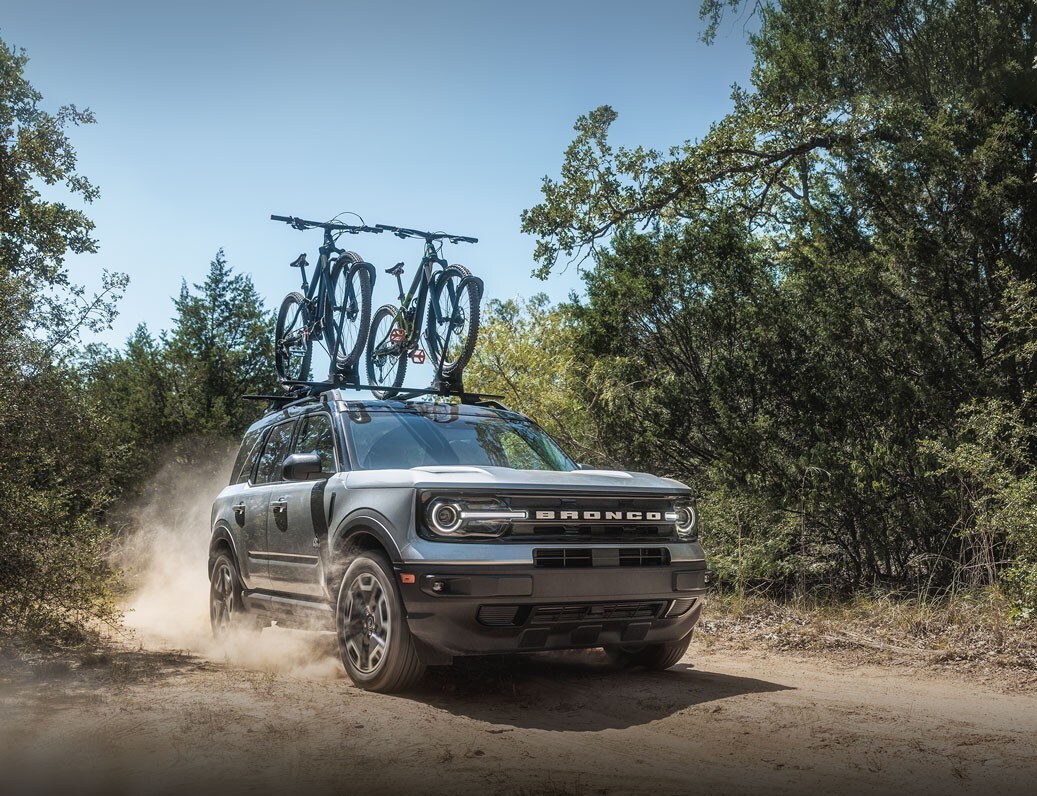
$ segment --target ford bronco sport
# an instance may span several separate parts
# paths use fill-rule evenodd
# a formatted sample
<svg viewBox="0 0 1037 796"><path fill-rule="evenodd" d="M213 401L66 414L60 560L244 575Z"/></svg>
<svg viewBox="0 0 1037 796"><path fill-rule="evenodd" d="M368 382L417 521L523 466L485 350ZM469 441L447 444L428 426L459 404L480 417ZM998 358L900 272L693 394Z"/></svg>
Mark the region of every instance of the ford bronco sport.
<svg viewBox="0 0 1037 796"><path fill-rule="evenodd" d="M683 657L701 612L708 576L697 534L697 513L691 490L677 481L639 473L587 469L573 462L547 434L528 418L497 405L357 400L337 389L268 413L246 432L228 485L214 501L209 559L211 622L217 636L234 626L260 627L274 620L281 626L336 631L342 663L355 684L374 691L396 691L416 683L428 664L449 663L453 656L602 646L618 663L664 669Z"/></svg>

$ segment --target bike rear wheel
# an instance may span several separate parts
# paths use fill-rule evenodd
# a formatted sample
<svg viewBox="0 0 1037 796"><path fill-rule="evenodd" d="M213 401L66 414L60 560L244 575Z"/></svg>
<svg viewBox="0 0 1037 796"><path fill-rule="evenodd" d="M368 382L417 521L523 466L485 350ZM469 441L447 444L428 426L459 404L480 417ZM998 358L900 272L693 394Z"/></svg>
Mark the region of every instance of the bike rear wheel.
<svg viewBox="0 0 1037 796"><path fill-rule="evenodd" d="M275 369L280 381L309 381L312 353L312 341L309 335L312 319L304 297L300 292L291 292L284 298L278 314L275 330Z"/></svg>
<svg viewBox="0 0 1037 796"><path fill-rule="evenodd" d="M371 276L367 267L352 267L364 261L356 252L347 251L340 256L333 267L327 292L326 325L325 334L331 361L332 375L345 375L352 366L359 361L366 343L371 316L371 301L372 291Z"/></svg>
<svg viewBox="0 0 1037 796"><path fill-rule="evenodd" d="M479 327L479 306L482 292L480 281L473 278L467 268L454 264L449 266L435 278L431 286L426 335L430 357L439 370L440 376L449 376L463 369L473 354Z"/></svg>
<svg viewBox="0 0 1037 796"><path fill-rule="evenodd" d="M397 394L404 380L408 359L406 338L394 342L391 338L395 329L399 330L396 336L403 336L404 330L396 322L400 309L392 305L383 305L373 315L367 342L367 369L368 383L373 387L372 392L379 399L390 398Z"/></svg>

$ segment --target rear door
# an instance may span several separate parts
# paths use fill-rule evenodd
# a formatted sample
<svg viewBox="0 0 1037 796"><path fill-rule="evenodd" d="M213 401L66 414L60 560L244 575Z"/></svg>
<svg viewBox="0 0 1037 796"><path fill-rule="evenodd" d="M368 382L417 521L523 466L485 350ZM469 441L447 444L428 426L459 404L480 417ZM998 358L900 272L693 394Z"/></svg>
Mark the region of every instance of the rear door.
<svg viewBox="0 0 1037 796"><path fill-rule="evenodd" d="M320 559L318 553L319 537L327 532L324 505L324 489L328 477L337 471L334 434L330 415L325 411L315 411L299 418L291 453L316 453L322 458L322 476L308 481L282 482L277 490L268 525L269 570L273 589L306 596L321 597L324 593Z"/></svg>
<svg viewBox="0 0 1037 796"><path fill-rule="evenodd" d="M249 522L254 522L256 527L249 535L256 541L248 550L249 566L255 584L252 588L277 589L271 573L271 535L276 537L275 522L275 511L280 514L279 503L283 493L282 465L290 450L297 420L293 419L274 426L270 429L256 466L254 482L250 488L245 507L247 513L246 530ZM258 532L261 525L262 535Z"/></svg>
<svg viewBox="0 0 1037 796"><path fill-rule="evenodd" d="M253 479L258 458L263 448L267 427L248 432L244 438L232 474L231 486L224 493L227 506L221 513L228 518L239 560L239 570L245 587L249 589L259 588L267 579L266 561L257 561L250 557L252 552L266 550L266 498L253 488Z"/></svg>

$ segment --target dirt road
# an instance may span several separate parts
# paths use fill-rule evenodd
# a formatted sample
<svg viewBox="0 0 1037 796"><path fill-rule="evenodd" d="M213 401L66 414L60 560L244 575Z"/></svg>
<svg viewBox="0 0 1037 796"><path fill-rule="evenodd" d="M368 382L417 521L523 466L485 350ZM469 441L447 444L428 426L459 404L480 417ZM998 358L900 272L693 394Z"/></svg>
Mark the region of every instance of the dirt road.
<svg viewBox="0 0 1037 796"><path fill-rule="evenodd" d="M1037 780L1037 694L1011 694L939 674L761 652L712 648L696 640L683 663L665 673L613 672L599 653L566 654L528 659L475 659L433 672L423 689L405 697L366 694L350 684L333 657L332 636L267 629L250 648L250 656L210 654L206 657L162 651L126 651L72 670L4 668L0 678L0 793L174 793L541 794L824 793L1034 793Z"/></svg>

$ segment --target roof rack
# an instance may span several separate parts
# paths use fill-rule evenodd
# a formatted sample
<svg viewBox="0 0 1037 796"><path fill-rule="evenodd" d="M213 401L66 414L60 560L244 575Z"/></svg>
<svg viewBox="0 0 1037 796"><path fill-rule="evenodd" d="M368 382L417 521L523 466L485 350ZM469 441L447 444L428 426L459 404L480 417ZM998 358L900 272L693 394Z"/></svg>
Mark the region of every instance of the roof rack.
<svg viewBox="0 0 1037 796"><path fill-rule="evenodd" d="M290 392L284 395L274 395L252 394L241 396L246 399L268 401L270 405L267 412L278 411L320 399L332 390L367 390L384 389L377 386L334 382L286 381L282 385ZM461 404L483 406L493 408L508 409L497 400L505 397L500 395L468 392L464 391L453 392L434 385L427 388L400 388L389 400L406 400L426 396L454 397L459 398Z"/></svg>

